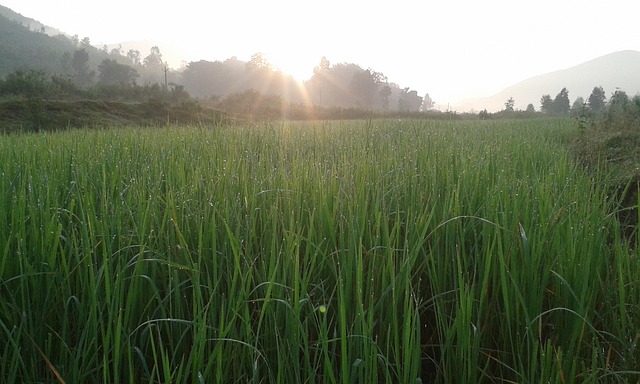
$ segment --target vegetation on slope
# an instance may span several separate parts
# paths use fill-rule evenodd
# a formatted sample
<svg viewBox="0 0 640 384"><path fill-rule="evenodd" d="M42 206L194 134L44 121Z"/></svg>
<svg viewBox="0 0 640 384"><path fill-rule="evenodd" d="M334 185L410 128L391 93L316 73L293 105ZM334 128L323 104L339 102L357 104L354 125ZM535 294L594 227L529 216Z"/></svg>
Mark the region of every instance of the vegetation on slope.
<svg viewBox="0 0 640 384"><path fill-rule="evenodd" d="M42 27L32 31L31 26L40 25L33 20L29 20L0 5L0 78L19 70L37 70L59 78L70 78L77 85L85 88L100 85L176 84L197 98L216 101L251 91L257 91L268 97L277 97L287 104L312 105L332 109L363 109L381 112L414 112L434 106L427 94L424 99L408 87L403 87L391 81L382 73L350 63L331 64L324 56L316 68L309 68L310 79L302 83L274 68L262 53L255 53L248 62L232 57L220 62L203 60L191 62L179 69L170 69L158 46L151 47L147 56L133 48L126 52L120 47L109 49L105 46L100 49L92 45L89 37L67 36L60 34L49 36L52 30Z"/></svg>
<svg viewBox="0 0 640 384"><path fill-rule="evenodd" d="M201 108L196 104L191 103L169 104L157 99L141 103L92 100L54 100L32 99L14 99L0 102L0 131L6 133L41 131L52 131L75 128L104 128L142 126L160 126L170 124L204 124L211 125L219 123L225 119L222 113Z"/></svg>
<svg viewBox="0 0 640 384"><path fill-rule="evenodd" d="M0 80L0 132L52 131L73 128L120 126L141 126L171 124L215 124L222 121L231 122L243 122L277 120L298 120L426 117L440 119L455 119L456 115L452 113L403 111L373 111L369 109L325 107L291 103L281 97L250 90L216 100L194 100L183 87L175 84L161 85L157 84L141 86L124 82L109 84L99 84L89 87L79 87L71 77L46 76L44 72L32 70L19 70Z"/></svg>
<svg viewBox="0 0 640 384"><path fill-rule="evenodd" d="M637 239L638 210L640 185L640 96L630 97L623 91L616 91L606 103L601 88L596 87L593 94L601 95L595 101L590 99L591 103L585 103L581 113L576 116L580 130L579 136L575 142L573 148L579 162L595 172L607 169L608 177L605 182L609 193L614 196L619 203L614 212L619 219L628 238L635 243Z"/></svg>

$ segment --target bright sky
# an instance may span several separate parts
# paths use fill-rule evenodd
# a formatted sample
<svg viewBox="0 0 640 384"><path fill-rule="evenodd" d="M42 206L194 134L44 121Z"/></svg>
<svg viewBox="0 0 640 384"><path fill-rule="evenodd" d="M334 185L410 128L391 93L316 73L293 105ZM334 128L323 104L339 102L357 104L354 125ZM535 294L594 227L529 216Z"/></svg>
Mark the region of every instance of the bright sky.
<svg viewBox="0 0 640 384"><path fill-rule="evenodd" d="M233 0L210 2L191 0L172 2L141 0L0 0L1 4L17 12L72 35L87 36L95 46L134 40L155 40L179 47L184 53L186 61L223 60L232 56L247 61L255 52L264 52L272 64L298 78L307 79L323 55L332 63L349 62L382 72L394 83L417 90L420 95L427 93L441 106L471 97L491 95L512 84L529 77L566 68L618 50L640 50L640 34L638 30L639 0L544 0L532 1L494 0L388 1L334 0L309 1L303 0Z"/></svg>

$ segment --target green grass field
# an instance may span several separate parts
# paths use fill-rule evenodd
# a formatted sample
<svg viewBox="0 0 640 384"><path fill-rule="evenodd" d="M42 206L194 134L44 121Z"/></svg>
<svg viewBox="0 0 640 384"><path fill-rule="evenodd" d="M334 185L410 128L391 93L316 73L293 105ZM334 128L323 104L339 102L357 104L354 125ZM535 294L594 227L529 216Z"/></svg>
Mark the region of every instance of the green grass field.
<svg viewBox="0 0 640 384"><path fill-rule="evenodd" d="M615 214L616 200L607 196L606 168L590 174L577 165L567 148L577 129L571 120L538 120L522 121L388 121L287 123L240 127L85 130L0 137L0 382L259 383L623 383L640 381L640 260L636 245L624 238Z"/></svg>

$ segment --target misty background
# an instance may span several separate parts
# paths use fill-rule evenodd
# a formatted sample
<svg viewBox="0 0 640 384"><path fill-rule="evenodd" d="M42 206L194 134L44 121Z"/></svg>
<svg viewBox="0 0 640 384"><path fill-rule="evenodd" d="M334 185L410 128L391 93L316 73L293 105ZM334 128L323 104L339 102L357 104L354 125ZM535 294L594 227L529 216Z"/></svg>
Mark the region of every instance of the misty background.
<svg viewBox="0 0 640 384"><path fill-rule="evenodd" d="M68 35L58 29L0 6L0 78L18 70L30 69L43 71L47 76L58 75L82 87L97 85L124 86L159 84L201 99L219 103L236 98L255 99L257 94L276 97L283 102L328 107L368 109L382 111L423 111L433 109L477 112L483 110L494 112L510 107L523 111L531 106L539 111L543 94L555 95L566 87L569 99L587 98L594 86L602 86L607 96L620 89L632 95L640 92L640 53L630 50L611 53L568 68L521 80L490 96L472 98L450 103L445 100L433 100L428 86L419 91L413 84L401 83L376 68L345 61L334 61L332 57L321 56L307 69L308 76L300 79L284 72L272 63L269 55L257 50L244 60L232 55L218 60L180 60L180 50L176 46L155 41L130 41L114 44L95 44L89 36ZM429 47L409 47L410 51L423 51L425 73L438 61L450 62L447 58L433 58ZM192 37L186 46L198 41L203 47L212 44L208 40ZM460 75L459 81L450 84L452 89L463 88L465 75ZM402 67L407 65L404 57L389 55ZM465 63L471 71L476 63ZM511 106L505 106L508 99L513 101ZM454 70L461 63L451 63Z"/></svg>

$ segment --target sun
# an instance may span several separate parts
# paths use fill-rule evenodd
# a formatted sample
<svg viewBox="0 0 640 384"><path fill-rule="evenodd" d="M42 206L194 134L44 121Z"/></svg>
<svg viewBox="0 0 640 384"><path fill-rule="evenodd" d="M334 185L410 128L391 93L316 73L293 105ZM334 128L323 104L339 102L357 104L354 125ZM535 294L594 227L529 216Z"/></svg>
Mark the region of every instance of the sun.
<svg viewBox="0 0 640 384"><path fill-rule="evenodd" d="M297 81L301 82L309 80L313 74L313 69L316 64L314 60L310 60L306 57L301 56L296 52L275 52L267 55L268 60L274 67L282 72L291 76Z"/></svg>

